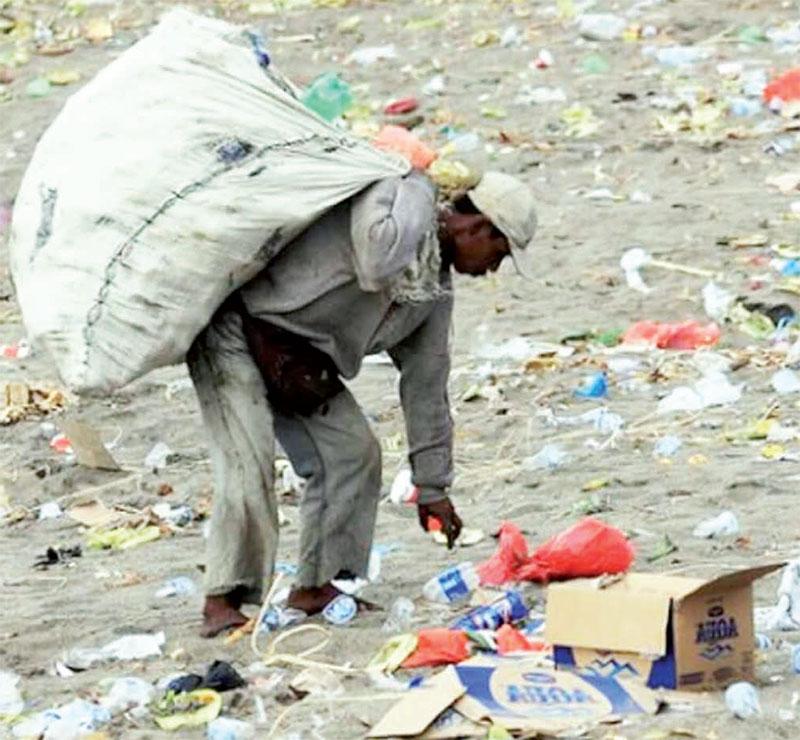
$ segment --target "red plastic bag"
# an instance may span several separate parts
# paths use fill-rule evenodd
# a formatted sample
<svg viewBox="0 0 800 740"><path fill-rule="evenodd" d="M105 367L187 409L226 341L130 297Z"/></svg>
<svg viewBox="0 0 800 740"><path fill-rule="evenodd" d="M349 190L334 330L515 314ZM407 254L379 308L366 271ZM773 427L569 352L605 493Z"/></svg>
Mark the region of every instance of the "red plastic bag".
<svg viewBox="0 0 800 740"><path fill-rule="evenodd" d="M417 668L459 663L470 657L469 640L464 631L444 628L422 629L418 634L417 648L402 664L403 668Z"/></svg>
<svg viewBox="0 0 800 740"><path fill-rule="evenodd" d="M489 560L477 566L482 585L499 585L506 582L527 580L540 582L621 573L629 568L634 558L634 549L620 530L593 518L586 518L548 540L531 555L527 556L527 544L517 526L507 522L503 524L498 549Z"/></svg>
<svg viewBox="0 0 800 740"><path fill-rule="evenodd" d="M537 647L530 643L523 633L509 624L503 624L495 633L495 639L499 655L505 655L510 653L535 651Z"/></svg>
<svg viewBox="0 0 800 740"><path fill-rule="evenodd" d="M764 100L768 105L775 97L785 102L800 99L800 68L796 68L788 71L769 82L765 87L763 93Z"/></svg>
<svg viewBox="0 0 800 740"><path fill-rule="evenodd" d="M552 537L536 550L528 562L517 571L518 579L544 582L625 572L635 559L633 547L621 531L594 518L586 518L570 528Z"/></svg>
<svg viewBox="0 0 800 740"><path fill-rule="evenodd" d="M646 321L640 321L631 326L622 336L622 344L648 344L660 348L686 350L695 349L699 347L716 345L721 335L720 328L713 322L706 325L696 321L689 321L677 323L665 323Z"/></svg>
<svg viewBox="0 0 800 740"><path fill-rule="evenodd" d="M527 542L517 526L509 522L503 522L500 529L498 548L489 560L479 565L477 569L482 585L501 585L515 579L515 574L520 566L528 560L529 555Z"/></svg>
<svg viewBox="0 0 800 740"><path fill-rule="evenodd" d="M437 158L437 153L406 129L398 126L388 125L383 127L376 137L372 142L374 146L382 150L396 152L406 157L414 168L424 170Z"/></svg>

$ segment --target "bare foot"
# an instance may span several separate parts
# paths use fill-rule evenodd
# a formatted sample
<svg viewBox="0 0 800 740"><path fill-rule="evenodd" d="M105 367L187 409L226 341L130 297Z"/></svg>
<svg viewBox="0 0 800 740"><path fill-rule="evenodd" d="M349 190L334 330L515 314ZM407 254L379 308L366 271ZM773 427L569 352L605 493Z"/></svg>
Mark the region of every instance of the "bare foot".
<svg viewBox="0 0 800 740"><path fill-rule="evenodd" d="M287 601L287 607L301 610L310 616L321 612L332 601L343 593L329 582L320 587L304 588L296 587L291 591ZM373 603L355 598L359 612L370 611L380 611L381 607Z"/></svg>
<svg viewBox="0 0 800 740"><path fill-rule="evenodd" d="M203 610L203 624L200 631L201 637L212 638L227 630L243 626L248 620L246 616L240 612L241 600L233 593L221 596L207 596Z"/></svg>
<svg viewBox="0 0 800 740"><path fill-rule="evenodd" d="M329 582L320 587L296 587L292 589L287 600L287 607L301 610L310 616L319 613L334 599L342 593Z"/></svg>

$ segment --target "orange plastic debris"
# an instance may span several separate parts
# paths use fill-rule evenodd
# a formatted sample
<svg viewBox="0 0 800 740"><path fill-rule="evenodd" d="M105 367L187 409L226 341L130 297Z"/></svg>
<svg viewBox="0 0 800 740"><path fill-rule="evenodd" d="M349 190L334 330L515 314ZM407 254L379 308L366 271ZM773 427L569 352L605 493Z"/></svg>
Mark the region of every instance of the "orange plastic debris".
<svg viewBox="0 0 800 740"><path fill-rule="evenodd" d="M444 628L422 629L418 634L417 648L402 664L402 668L419 668L458 663L464 661L470 656L469 639L463 631Z"/></svg>
<svg viewBox="0 0 800 740"><path fill-rule="evenodd" d="M764 88L763 95L765 102L769 104L774 98L778 98L784 101L800 100L800 68L794 68L775 78Z"/></svg>
<svg viewBox="0 0 800 740"><path fill-rule="evenodd" d="M382 128L372 143L378 148L385 151L393 151L407 158L415 169L426 170L437 157L436 152L425 144L413 134L406 129L399 126L387 125Z"/></svg>
<svg viewBox="0 0 800 740"><path fill-rule="evenodd" d="M648 321L641 321L634 324L622 335L622 344L649 344L655 347L682 350L688 350L717 344L721 335L720 328L713 322L705 325L693 320L679 323L664 323Z"/></svg>

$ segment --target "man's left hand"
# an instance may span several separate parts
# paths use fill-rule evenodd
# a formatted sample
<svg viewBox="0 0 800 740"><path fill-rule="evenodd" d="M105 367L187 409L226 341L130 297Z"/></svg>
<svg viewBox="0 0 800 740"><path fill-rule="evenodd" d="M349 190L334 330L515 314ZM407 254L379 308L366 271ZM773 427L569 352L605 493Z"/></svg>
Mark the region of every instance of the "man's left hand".
<svg viewBox="0 0 800 740"><path fill-rule="evenodd" d="M431 518L438 520L441 525L441 530L446 537L448 549L452 549L462 529L463 524L450 499L447 497L433 503L418 505L418 515L420 524L425 532L430 531L430 522Z"/></svg>

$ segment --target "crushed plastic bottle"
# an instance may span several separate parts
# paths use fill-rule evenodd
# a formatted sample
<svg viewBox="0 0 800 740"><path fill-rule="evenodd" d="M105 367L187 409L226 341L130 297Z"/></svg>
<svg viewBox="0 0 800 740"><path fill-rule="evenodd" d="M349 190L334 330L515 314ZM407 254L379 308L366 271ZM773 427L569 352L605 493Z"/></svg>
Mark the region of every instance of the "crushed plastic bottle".
<svg viewBox="0 0 800 740"><path fill-rule="evenodd" d="M763 112L763 107L760 101L751 98L741 97L734 97L727 100L729 110L732 115L736 117L752 117L758 115Z"/></svg>
<svg viewBox="0 0 800 740"><path fill-rule="evenodd" d="M729 291L722 288L712 281L710 281L703 288L702 295L706 314L712 319L717 322L721 322L725 320L735 301L735 296Z"/></svg>
<svg viewBox="0 0 800 740"><path fill-rule="evenodd" d="M162 441L158 441L152 448L145 458L144 464L146 468L155 472L165 468L174 454L170 447Z"/></svg>
<svg viewBox="0 0 800 740"><path fill-rule="evenodd" d="M458 133L450 139L443 149L446 154L464 154L476 151L481 148L482 144L481 137L476 133L472 132Z"/></svg>
<svg viewBox="0 0 800 740"><path fill-rule="evenodd" d="M718 537L739 535L740 527L737 517L732 511L726 510L715 517L704 521L697 525L693 531L693 536L698 538L709 539Z"/></svg>
<svg viewBox="0 0 800 740"><path fill-rule="evenodd" d="M406 597L398 597L393 603L388 614L387 618L382 626L382 631L390 633L401 633L408 632L411 627L415 611L415 606L413 602Z"/></svg>
<svg viewBox="0 0 800 740"><path fill-rule="evenodd" d="M39 509L39 513L38 520L56 519L61 517L63 513L61 508L58 502L53 501L51 502L47 502L41 505Z"/></svg>
<svg viewBox="0 0 800 740"><path fill-rule="evenodd" d="M182 504L174 507L164 501L151 507L153 514L164 521L176 527L182 527L191 523L194 517L194 513L190 506L186 504Z"/></svg>
<svg viewBox="0 0 800 740"><path fill-rule="evenodd" d="M259 630L269 632L276 631L302 622L309 616L302 610L276 605L272 605L266 610L259 626Z"/></svg>
<svg viewBox="0 0 800 740"><path fill-rule="evenodd" d="M722 406L735 403L741 398L742 385L732 385L723 372L709 372L700 379L693 387L683 386L676 388L668 395L659 401L656 412L660 415L680 411L699 411L709 407Z"/></svg>
<svg viewBox="0 0 800 740"><path fill-rule="evenodd" d="M773 640L767 635L763 633L756 633L754 640L756 648L763 651L772 649L774 645Z"/></svg>
<svg viewBox="0 0 800 740"><path fill-rule="evenodd" d="M167 580L163 586L156 591L155 596L158 598L180 597L191 596L197 592L197 587L194 581L188 577L182 576Z"/></svg>
<svg viewBox="0 0 800 740"><path fill-rule="evenodd" d="M769 610L769 616L765 619L764 629L778 629L784 631L792 631L800 629L800 558L789 562L783 569L777 592L778 601L775 607Z"/></svg>
<svg viewBox="0 0 800 740"><path fill-rule="evenodd" d="M112 715L117 715L136 707L143 707L149 704L155 695L155 687L150 683L140 678L134 677L123 677L115 680L106 696L100 700L101 705L107 709Z"/></svg>
<svg viewBox="0 0 800 740"><path fill-rule="evenodd" d="M535 455L525 458L522 464L525 469L530 470L552 470L563 466L569 458L569 454L557 444L549 444L544 447Z"/></svg>
<svg viewBox="0 0 800 740"><path fill-rule="evenodd" d="M539 86L533 87L526 85L520 88L514 100L515 105L539 105L553 103L565 103L567 100L566 92L560 87L553 87Z"/></svg>
<svg viewBox="0 0 800 740"><path fill-rule="evenodd" d="M771 387L780 395L785 395L800 392L800 377L795 371L788 368L784 368L775 372L771 378Z"/></svg>
<svg viewBox="0 0 800 740"><path fill-rule="evenodd" d="M75 699L67 704L41 712L28 718L13 726L12 731L13 735L18 738L42 737L46 740L70 740L90 734L111 721L111 715L108 709L97 704L81 699Z"/></svg>
<svg viewBox="0 0 800 740"><path fill-rule="evenodd" d="M796 644L791 647L791 660L792 670L794 674L800 674L800 645Z"/></svg>
<svg viewBox="0 0 800 740"><path fill-rule="evenodd" d="M592 13L581 15L578 19L578 32L582 37L590 40L603 41L610 41L621 37L627 25L627 23L624 18L610 13Z"/></svg>
<svg viewBox="0 0 800 740"><path fill-rule="evenodd" d="M671 458L679 451L682 446L682 441L679 437L670 435L660 438L655 444L653 453L655 457L666 458Z"/></svg>
<svg viewBox="0 0 800 740"><path fill-rule="evenodd" d="M446 90L446 82L443 75L436 75L429 80L423 85L422 90L425 95L433 96L434 95L443 95Z"/></svg>
<svg viewBox="0 0 800 740"><path fill-rule="evenodd" d="M349 623L355 618L358 608L356 601L352 596L342 594L335 598L326 605L322 612L323 617L331 624L339 626Z"/></svg>
<svg viewBox="0 0 800 740"><path fill-rule="evenodd" d="M740 719L747 719L761 714L761 709L759 697L757 689L751 683L742 681L733 684L728 687L725 692L725 702L727 707L734 716Z"/></svg>
<svg viewBox="0 0 800 740"><path fill-rule="evenodd" d="M704 60L710 57L712 50L700 47L675 45L677 46L673 46L663 47L656 50L654 55L657 61L664 66L674 68L683 67L687 67Z"/></svg>
<svg viewBox="0 0 800 740"><path fill-rule="evenodd" d="M0 671L0 717L5 717L12 718L22 713L25 705L22 695L18 687L20 680L19 675L4 671Z"/></svg>
<svg viewBox="0 0 800 740"><path fill-rule="evenodd" d="M346 110L352 106L353 100L349 85L334 73L329 72L317 77L303 93L301 99L304 105L316 113L322 118L328 121L332 121L341 116Z"/></svg>
<svg viewBox="0 0 800 740"><path fill-rule="evenodd" d="M244 721L225 717L218 717L208 724L206 736L208 740L250 740L256 736L254 726Z"/></svg>
<svg viewBox="0 0 800 740"><path fill-rule="evenodd" d="M423 595L429 601L442 604L451 604L465 599L479 584L480 580L473 563L466 562L445 570L427 582L423 588Z"/></svg>
<svg viewBox="0 0 800 740"><path fill-rule="evenodd" d="M582 386L574 391L574 395L581 398L591 399L602 398L608 396L608 386L607 377L604 372L596 372L587 378Z"/></svg>

